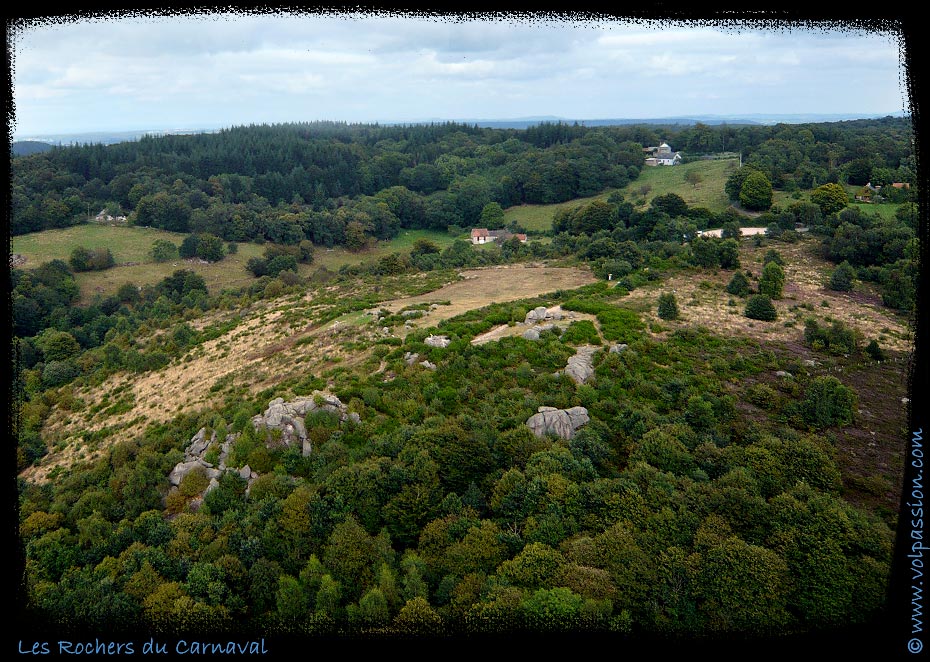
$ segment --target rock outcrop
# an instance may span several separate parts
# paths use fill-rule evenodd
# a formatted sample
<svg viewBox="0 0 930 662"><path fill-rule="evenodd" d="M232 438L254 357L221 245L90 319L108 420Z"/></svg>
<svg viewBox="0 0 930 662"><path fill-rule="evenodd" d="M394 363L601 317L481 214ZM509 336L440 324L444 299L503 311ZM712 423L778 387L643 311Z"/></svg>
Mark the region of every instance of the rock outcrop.
<svg viewBox="0 0 930 662"><path fill-rule="evenodd" d="M211 479L218 478L222 474L222 470L207 462L204 458L205 453L210 444L214 442L216 438L215 431L208 440L206 436L206 428L201 428L192 438L185 452L185 458L175 466L168 476L169 482L175 487L179 486L181 482L190 472L199 467L203 469L207 477Z"/></svg>
<svg viewBox="0 0 930 662"><path fill-rule="evenodd" d="M597 347L589 345L585 345L577 348L575 355L569 358L564 373L572 379L577 384L583 384L594 374L593 359L594 353L598 351Z"/></svg>
<svg viewBox="0 0 930 662"><path fill-rule="evenodd" d="M451 340L446 336L438 336L430 335L423 341L427 346L439 348L445 348L450 344Z"/></svg>
<svg viewBox="0 0 930 662"><path fill-rule="evenodd" d="M544 306L540 306L535 308L527 313L524 322L526 324L536 324L548 320L558 321L562 319L563 315L560 309L556 308L550 311Z"/></svg>
<svg viewBox="0 0 930 662"><path fill-rule="evenodd" d="M312 395L298 397L287 403L281 398L276 398L270 402L264 414L254 416L251 420L256 431L269 430L281 430L281 444L288 446L300 443L303 456L308 456L313 449L307 435L304 419L308 414L317 411L327 411L338 415L341 422L348 420L358 423L360 419L356 413L349 413L346 406L334 395L315 390Z"/></svg>
<svg viewBox="0 0 930 662"><path fill-rule="evenodd" d="M207 440L205 428L201 428L192 438L185 452L185 458L174 467L168 477L172 490L176 490L187 475L198 468L202 469L205 476L209 479L209 483L202 493L191 500L190 505L195 511L202 503L204 497L219 486L219 480L226 471L236 472L241 477L249 483L245 492L249 492L252 482L259 476L247 465L241 468L235 468L227 467L226 463L233 443L238 439L239 434L229 434L220 446L216 465L212 464L206 460L207 451L216 440L215 431Z"/></svg>
<svg viewBox="0 0 930 662"><path fill-rule="evenodd" d="M559 409L552 407L540 406L537 413L530 417L526 422L527 427L538 437L543 437L549 434L554 434L561 439L572 439L576 431L590 420L586 408L578 406L567 409Z"/></svg>
<svg viewBox="0 0 930 662"><path fill-rule="evenodd" d="M610 346L609 353L619 354L627 350L629 346L625 343L617 344Z"/></svg>
<svg viewBox="0 0 930 662"><path fill-rule="evenodd" d="M522 334L522 338L529 340L539 340L540 334L546 331L550 331L559 329L559 334L561 331L555 324L546 324L544 325L536 325L526 331Z"/></svg>

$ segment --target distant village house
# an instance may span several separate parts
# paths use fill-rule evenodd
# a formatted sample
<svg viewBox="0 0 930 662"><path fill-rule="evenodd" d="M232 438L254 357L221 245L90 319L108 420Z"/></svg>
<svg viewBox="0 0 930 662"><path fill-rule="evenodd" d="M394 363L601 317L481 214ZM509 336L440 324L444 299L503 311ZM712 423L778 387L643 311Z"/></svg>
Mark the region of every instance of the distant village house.
<svg viewBox="0 0 930 662"><path fill-rule="evenodd" d="M471 240L473 245L483 244L496 241L505 241L513 237L517 237L521 243L526 243L527 239L527 234L516 234L512 233L507 230L489 230L485 228L476 228L471 230Z"/></svg>
<svg viewBox="0 0 930 662"><path fill-rule="evenodd" d="M653 154L645 159L645 166L673 166L681 163L681 156L679 152L673 152L670 146L666 143L662 143L658 148L644 148L645 153Z"/></svg>
<svg viewBox="0 0 930 662"><path fill-rule="evenodd" d="M874 186L869 182L857 191L855 195L855 201L870 203L875 202L881 202L885 199L879 194L883 186ZM895 182L890 184L891 188L898 189L909 190L910 184L906 182Z"/></svg>

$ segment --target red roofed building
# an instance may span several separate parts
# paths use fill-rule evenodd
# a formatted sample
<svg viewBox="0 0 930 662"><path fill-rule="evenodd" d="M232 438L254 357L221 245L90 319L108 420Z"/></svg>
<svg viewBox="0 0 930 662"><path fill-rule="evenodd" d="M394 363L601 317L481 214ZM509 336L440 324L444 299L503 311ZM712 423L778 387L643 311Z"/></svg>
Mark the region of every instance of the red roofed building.
<svg viewBox="0 0 930 662"><path fill-rule="evenodd" d="M505 241L513 237L517 237L521 243L526 243L527 239L527 234L514 234L507 230L489 230L485 228L476 228L471 230L471 242L476 245L497 241Z"/></svg>

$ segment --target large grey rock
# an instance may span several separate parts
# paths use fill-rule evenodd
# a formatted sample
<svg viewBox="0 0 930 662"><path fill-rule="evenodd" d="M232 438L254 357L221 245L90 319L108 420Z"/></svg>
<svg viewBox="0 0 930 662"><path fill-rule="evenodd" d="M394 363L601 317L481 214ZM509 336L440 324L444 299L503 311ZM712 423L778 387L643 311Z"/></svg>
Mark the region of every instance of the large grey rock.
<svg viewBox="0 0 930 662"><path fill-rule="evenodd" d="M617 344L610 346L609 353L619 354L627 350L629 346L625 343Z"/></svg>
<svg viewBox="0 0 930 662"><path fill-rule="evenodd" d="M545 306L540 306L530 311L526 314L525 321L526 324L534 324L545 320L549 315Z"/></svg>
<svg viewBox="0 0 930 662"><path fill-rule="evenodd" d="M776 371L775 375L778 377L783 378L793 378L793 375L787 371L779 370L780 371Z"/></svg>
<svg viewBox="0 0 930 662"><path fill-rule="evenodd" d="M429 361L428 360L424 360L418 364L425 368L431 370L436 370L437 366Z"/></svg>
<svg viewBox="0 0 930 662"><path fill-rule="evenodd" d="M593 354L599 349L594 346L587 345L577 348L575 355L569 358L564 372L568 376L577 384L583 384L594 374L593 359Z"/></svg>
<svg viewBox="0 0 930 662"><path fill-rule="evenodd" d="M170 473L168 477L169 482L175 487L179 486L185 476L197 467L204 467L199 460L191 460L193 461L182 462L178 463Z"/></svg>
<svg viewBox="0 0 930 662"><path fill-rule="evenodd" d="M451 342L449 338L445 336L438 336L430 335L423 341L427 346L439 348L444 348L448 346Z"/></svg>
<svg viewBox="0 0 930 662"><path fill-rule="evenodd" d="M538 413L530 417L525 424L537 437L543 437L549 434L553 434L563 439L570 439L574 437L575 431L590 421L586 407L574 407L562 410L551 407L542 406L538 408Z"/></svg>
<svg viewBox="0 0 930 662"><path fill-rule="evenodd" d="M206 428L201 428L190 441L187 451L188 454L194 456L199 456L203 454L210 442L210 441L206 439Z"/></svg>
<svg viewBox="0 0 930 662"><path fill-rule="evenodd" d="M522 338L529 340L539 340L540 336L538 331L535 327L527 330L522 334Z"/></svg>
<svg viewBox="0 0 930 662"><path fill-rule="evenodd" d="M244 467L240 468L238 473L243 479L247 480L251 477L252 473L250 466L247 463Z"/></svg>
<svg viewBox="0 0 930 662"><path fill-rule="evenodd" d="M417 362L419 358L419 353L413 353L409 352L405 352L404 360L407 366L411 366Z"/></svg>
<svg viewBox="0 0 930 662"><path fill-rule="evenodd" d="M285 402L281 397L271 401L264 414L257 415L251 420L256 431L277 429L281 431L281 443L286 446L300 444L304 455L309 455L312 449L308 439L304 421L306 415L315 411L328 411L338 415L342 422L348 419L348 408L334 395L316 390L311 396L300 396L289 402Z"/></svg>

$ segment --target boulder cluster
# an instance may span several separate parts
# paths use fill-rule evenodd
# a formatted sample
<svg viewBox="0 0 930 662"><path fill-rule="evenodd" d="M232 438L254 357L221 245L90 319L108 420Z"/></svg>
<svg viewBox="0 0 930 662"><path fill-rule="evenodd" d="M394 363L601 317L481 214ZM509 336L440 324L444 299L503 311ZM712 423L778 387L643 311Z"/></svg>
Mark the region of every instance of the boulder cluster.
<svg viewBox="0 0 930 662"><path fill-rule="evenodd" d="M208 479L209 483L197 500L201 500L207 494L218 486L220 477L227 471L235 471L250 484L259 476L247 465L240 468L228 467L226 463L233 443L238 439L239 434L228 434L220 446L216 464L211 463L206 460L207 451L216 440L216 434L215 430L207 439L206 428L201 428L191 439L185 451L185 458L174 467L167 478L175 490L187 475L196 469L200 468Z"/></svg>
<svg viewBox="0 0 930 662"><path fill-rule="evenodd" d="M350 413L345 405L334 395L315 390L312 395L298 397L287 403L281 397L270 401L265 413L252 417L253 426L257 432L272 430L281 431L280 442L288 447L300 443L303 456L308 456L312 451L312 446L307 434L304 420L307 415L315 411L326 411L336 414L342 422L349 420L355 423L361 422L357 413Z"/></svg>
<svg viewBox="0 0 930 662"><path fill-rule="evenodd" d="M572 438L577 430L589 422L588 412L586 408L579 406L563 409L545 406L540 406L537 413L530 417L526 422L527 427L538 437L542 438L549 434L553 434L562 439L568 440Z"/></svg>

